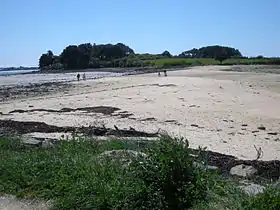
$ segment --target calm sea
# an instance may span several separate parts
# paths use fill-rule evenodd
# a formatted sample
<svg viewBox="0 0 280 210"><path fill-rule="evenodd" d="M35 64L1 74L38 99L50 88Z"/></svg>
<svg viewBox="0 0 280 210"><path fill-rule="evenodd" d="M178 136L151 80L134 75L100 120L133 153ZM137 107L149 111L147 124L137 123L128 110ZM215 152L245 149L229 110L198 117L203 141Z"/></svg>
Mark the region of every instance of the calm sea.
<svg viewBox="0 0 280 210"><path fill-rule="evenodd" d="M21 74L31 72L36 72L40 70L38 69L34 69L30 70L16 70L4 71L0 71L0 76L4 76L13 75Z"/></svg>

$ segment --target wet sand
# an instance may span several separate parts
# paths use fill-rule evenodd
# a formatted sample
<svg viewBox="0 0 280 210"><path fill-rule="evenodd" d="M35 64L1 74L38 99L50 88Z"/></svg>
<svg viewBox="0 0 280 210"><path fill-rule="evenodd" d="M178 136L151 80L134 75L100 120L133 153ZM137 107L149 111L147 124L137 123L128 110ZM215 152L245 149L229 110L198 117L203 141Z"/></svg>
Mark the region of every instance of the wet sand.
<svg viewBox="0 0 280 210"><path fill-rule="evenodd" d="M39 94L44 91L38 91L38 94L29 94L18 97L17 92L13 92L13 97L8 97L0 102L0 120L8 120L40 122L59 127L103 126L113 129L115 125L120 129L128 129L133 128L137 130L154 133L160 130L176 136L182 136L188 139L191 147L196 148L200 146L205 147L209 150L235 156L241 159L256 159L256 147L262 149L263 153L262 160L280 160L280 74L224 71L224 70L232 67L220 66L207 66L205 67L194 67L190 69L169 72L167 77L158 77L157 73L120 77L110 77L84 81L66 81L67 88L63 87L58 82L55 91L45 91L45 94ZM97 111L97 107L107 107L106 111ZM36 75L32 78L36 82ZM27 92L34 92L34 88ZM111 108L114 112L107 112ZM9 92L14 91L12 86Z"/></svg>

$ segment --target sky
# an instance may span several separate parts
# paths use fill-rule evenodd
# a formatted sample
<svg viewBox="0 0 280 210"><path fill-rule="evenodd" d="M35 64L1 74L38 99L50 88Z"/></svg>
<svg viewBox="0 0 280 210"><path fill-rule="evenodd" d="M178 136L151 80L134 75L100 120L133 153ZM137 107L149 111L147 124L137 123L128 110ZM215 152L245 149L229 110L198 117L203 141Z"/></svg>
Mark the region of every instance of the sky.
<svg viewBox="0 0 280 210"><path fill-rule="evenodd" d="M48 50L52 50L56 54L60 54L65 47L70 44L93 43L100 44L121 42L131 47L136 53L162 53L165 49L174 54L178 54L186 50L211 45L225 45L239 49L243 55L248 56L262 55L267 56L280 56L280 0L147 0L49 0L45 1L37 0L0 0L0 66L4 67L11 66L37 66L39 57Z"/></svg>

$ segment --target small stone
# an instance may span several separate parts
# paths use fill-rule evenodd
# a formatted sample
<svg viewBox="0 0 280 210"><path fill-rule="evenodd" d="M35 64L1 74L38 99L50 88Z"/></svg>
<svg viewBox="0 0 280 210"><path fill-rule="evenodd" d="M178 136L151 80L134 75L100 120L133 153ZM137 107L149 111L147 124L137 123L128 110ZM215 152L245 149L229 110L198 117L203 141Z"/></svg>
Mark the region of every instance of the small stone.
<svg viewBox="0 0 280 210"><path fill-rule="evenodd" d="M278 141L280 141L280 138L277 138L273 140L277 142Z"/></svg>
<svg viewBox="0 0 280 210"><path fill-rule="evenodd" d="M270 140L270 138L268 137L264 138L267 140Z"/></svg>
<svg viewBox="0 0 280 210"><path fill-rule="evenodd" d="M240 126L246 127L249 125L247 124L243 124Z"/></svg>
<svg viewBox="0 0 280 210"><path fill-rule="evenodd" d="M238 132L239 135L246 135L242 132Z"/></svg>
<svg viewBox="0 0 280 210"><path fill-rule="evenodd" d="M192 127L199 127L199 125L195 124L191 124Z"/></svg>
<svg viewBox="0 0 280 210"><path fill-rule="evenodd" d="M266 127L262 125L257 128L260 130L266 130Z"/></svg>
<svg viewBox="0 0 280 210"><path fill-rule="evenodd" d="M230 173L232 175L234 175L242 177L252 177L255 173L256 175L257 171L254 167L242 164L240 165L238 165L231 168Z"/></svg>
<svg viewBox="0 0 280 210"><path fill-rule="evenodd" d="M223 130L222 129L218 129L215 131L219 132Z"/></svg>
<svg viewBox="0 0 280 210"><path fill-rule="evenodd" d="M206 170L214 172L218 172L219 170L219 168L215 166L207 165L203 165L205 164L199 163L194 161L193 164L195 167Z"/></svg>
<svg viewBox="0 0 280 210"><path fill-rule="evenodd" d="M227 141L223 140L223 143L227 143Z"/></svg>
<svg viewBox="0 0 280 210"><path fill-rule="evenodd" d="M241 128L241 130L248 130L245 128Z"/></svg>
<svg viewBox="0 0 280 210"><path fill-rule="evenodd" d="M30 108L35 107L33 105L29 105Z"/></svg>
<svg viewBox="0 0 280 210"><path fill-rule="evenodd" d="M230 135L235 136L236 133L235 132L231 132L227 134Z"/></svg>
<svg viewBox="0 0 280 210"><path fill-rule="evenodd" d="M275 132L269 132L266 134L271 135L277 135L279 133Z"/></svg>
<svg viewBox="0 0 280 210"><path fill-rule="evenodd" d="M258 133L259 131L260 130L256 130L252 131L252 133Z"/></svg>
<svg viewBox="0 0 280 210"><path fill-rule="evenodd" d="M46 141L43 141L41 147L44 148L52 147L53 145L54 144L50 141L48 140L44 140Z"/></svg>
<svg viewBox="0 0 280 210"><path fill-rule="evenodd" d="M37 139L26 137L28 138L23 138L22 141L22 143L26 145L38 147L42 146L42 141L36 140Z"/></svg>
<svg viewBox="0 0 280 210"><path fill-rule="evenodd" d="M240 190L241 189L246 193L249 195L256 195L262 193L263 193L263 192L265 188L264 186L258 185L259 184L250 183L249 185L245 186L240 186Z"/></svg>

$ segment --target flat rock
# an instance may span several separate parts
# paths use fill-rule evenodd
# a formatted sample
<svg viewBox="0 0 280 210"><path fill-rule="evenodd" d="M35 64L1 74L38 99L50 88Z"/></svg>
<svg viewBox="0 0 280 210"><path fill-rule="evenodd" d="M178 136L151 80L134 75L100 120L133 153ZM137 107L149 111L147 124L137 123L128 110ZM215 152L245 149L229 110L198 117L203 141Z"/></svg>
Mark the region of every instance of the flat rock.
<svg viewBox="0 0 280 210"><path fill-rule="evenodd" d="M26 145L39 147L42 146L42 141L37 140L33 138L23 138L22 141L22 143Z"/></svg>
<svg viewBox="0 0 280 210"><path fill-rule="evenodd" d="M120 161L121 164L125 167L130 165L132 161L133 158L140 157L146 158L147 156L147 154L140 152L132 150L110 150L102 153L98 156L98 158L101 162L105 160L108 158L112 161Z"/></svg>
<svg viewBox="0 0 280 210"><path fill-rule="evenodd" d="M248 184L244 186L240 186L240 190L241 189L246 193L249 195L256 195L262 193L263 193L263 192L265 188L266 187L256 184L252 183L248 183Z"/></svg>
<svg viewBox="0 0 280 210"><path fill-rule="evenodd" d="M118 157L122 156L121 157L125 156L136 157L138 156L147 157L147 154L140 152L132 150L108 150L110 151L106 151L100 154L99 157L106 157L104 156L111 157Z"/></svg>
<svg viewBox="0 0 280 210"><path fill-rule="evenodd" d="M14 196L10 195L4 195L0 196L0 209L3 210L47 210L51 208L52 206L52 202L50 201L45 202L34 199L19 199Z"/></svg>
<svg viewBox="0 0 280 210"><path fill-rule="evenodd" d="M242 164L231 168L230 173L232 175L243 177L250 177L257 173L257 171L254 167L245 165L243 164Z"/></svg>
<svg viewBox="0 0 280 210"><path fill-rule="evenodd" d="M194 166L198 168L203 169L214 172L218 172L219 170L219 168L215 166L207 165L203 165L205 164L199 163L194 161L193 164Z"/></svg>

